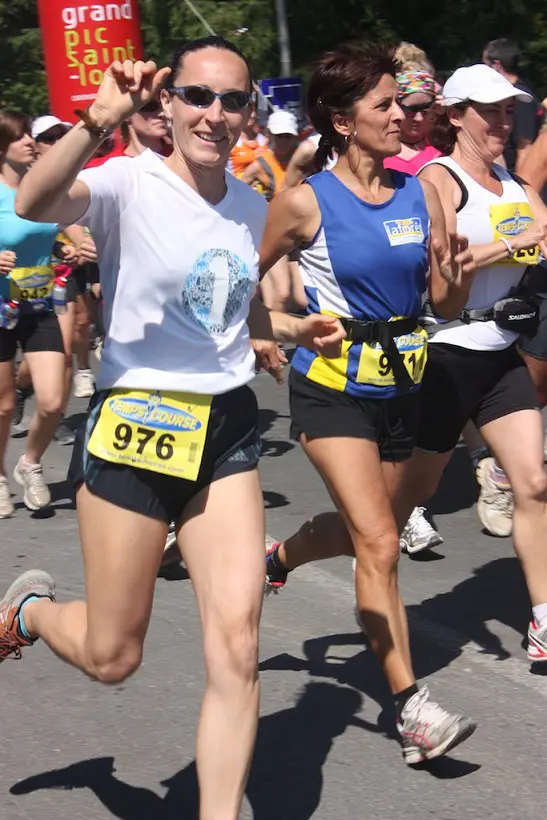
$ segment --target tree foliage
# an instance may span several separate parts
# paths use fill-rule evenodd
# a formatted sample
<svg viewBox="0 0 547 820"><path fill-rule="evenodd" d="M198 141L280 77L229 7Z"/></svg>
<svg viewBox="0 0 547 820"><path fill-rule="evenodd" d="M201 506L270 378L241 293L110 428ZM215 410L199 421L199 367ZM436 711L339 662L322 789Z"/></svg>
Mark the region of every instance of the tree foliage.
<svg viewBox="0 0 547 820"><path fill-rule="evenodd" d="M395 43L403 39L416 43L425 49L442 77L459 65L479 61L485 42L496 37L508 36L519 41L524 53L523 75L530 81L540 96L547 94L547 3L543 0L462 0L444 4L434 0L338 0L286 0L289 23L294 72L307 77L315 59L324 51L346 40L379 40ZM47 111L47 90L35 0L0 0L0 105L18 108L34 115ZM275 9L275 0L192 0L194 5L217 33L235 41L250 58L256 77L276 76L279 72ZM168 61L171 53L181 39L205 35L207 31L183 0L139 0L146 54L161 63Z"/></svg>

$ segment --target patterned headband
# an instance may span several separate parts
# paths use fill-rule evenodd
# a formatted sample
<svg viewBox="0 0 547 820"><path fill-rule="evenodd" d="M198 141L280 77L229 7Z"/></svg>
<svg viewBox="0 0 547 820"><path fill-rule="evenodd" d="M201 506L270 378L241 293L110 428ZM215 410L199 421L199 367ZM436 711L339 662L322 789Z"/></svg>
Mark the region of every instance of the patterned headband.
<svg viewBox="0 0 547 820"><path fill-rule="evenodd" d="M396 78L399 96L403 97L413 93L423 93L435 96L435 82L434 78L429 72L422 70L416 70L397 73Z"/></svg>

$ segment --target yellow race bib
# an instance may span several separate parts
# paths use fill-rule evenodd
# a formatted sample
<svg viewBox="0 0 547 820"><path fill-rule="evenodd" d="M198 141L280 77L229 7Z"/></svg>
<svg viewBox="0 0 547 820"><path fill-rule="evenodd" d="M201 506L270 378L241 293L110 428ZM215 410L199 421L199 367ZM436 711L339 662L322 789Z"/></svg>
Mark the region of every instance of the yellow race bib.
<svg viewBox="0 0 547 820"><path fill-rule="evenodd" d="M202 460L213 396L187 393L141 390L115 389L109 392L101 407L100 414L88 444L88 449L90 453L112 463L126 465L192 481L197 479Z"/></svg>
<svg viewBox="0 0 547 820"><path fill-rule="evenodd" d="M397 385L387 355L378 343L372 344L363 343L358 367L357 382L382 387L391 387ZM412 380L415 384L419 384L422 380L427 359L428 339L426 329L418 327L414 332L394 338L395 343L404 361L404 365Z"/></svg>
<svg viewBox="0 0 547 820"><path fill-rule="evenodd" d="M532 211L528 202L524 201L515 203L507 203L490 206L490 218L495 241L503 237L510 242L517 235L526 229L534 220ZM537 265L539 255L539 249L536 245L534 248L518 251L510 258L503 260L499 264Z"/></svg>
<svg viewBox="0 0 547 820"><path fill-rule="evenodd" d="M23 267L15 268L9 273L10 291L10 299L22 302L32 302L47 298L51 296L53 286L54 270L49 266L36 266L34 267Z"/></svg>

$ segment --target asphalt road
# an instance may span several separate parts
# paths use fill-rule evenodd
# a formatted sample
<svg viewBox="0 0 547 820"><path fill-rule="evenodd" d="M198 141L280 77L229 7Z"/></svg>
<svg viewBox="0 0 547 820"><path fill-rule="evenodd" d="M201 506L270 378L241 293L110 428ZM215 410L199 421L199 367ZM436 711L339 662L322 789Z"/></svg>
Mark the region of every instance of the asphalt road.
<svg viewBox="0 0 547 820"><path fill-rule="evenodd" d="M295 571L283 594L266 600L261 635L262 718L243 817L259 820L469 820L545 820L545 746L547 679L530 673L522 644L529 613L525 589L510 541L482 535L474 507L477 491L465 451L457 451L432 510L446 543L425 560L401 559L402 588L408 605L417 676L428 679L433 696L448 708L474 716L480 723L477 733L448 757L416 771L404 766L397 743L388 736L390 699L374 661L354 623L351 563L343 558ZM42 644L26 652L22 662L4 662L0 671L2 750L0 766L0 820L107 820L194 820L197 816L193 742L204 679L198 619L191 586L183 570L158 581L156 602L142 669L125 685L107 689L58 662ZM18 501L16 517L0 522L1 542L0 586L4 589L21 570L41 565L57 578L60 599L84 594L75 512L64 480L71 449L54 444L44 460L54 499L50 518L32 516ZM298 447L288 440L287 392L262 373L255 381L264 433L264 453L261 468L269 532L280 538L289 535L308 515L330 508L329 497ZM73 400L70 409L73 424L82 419L86 402ZM8 462L11 468L22 450L23 440L11 440Z"/></svg>

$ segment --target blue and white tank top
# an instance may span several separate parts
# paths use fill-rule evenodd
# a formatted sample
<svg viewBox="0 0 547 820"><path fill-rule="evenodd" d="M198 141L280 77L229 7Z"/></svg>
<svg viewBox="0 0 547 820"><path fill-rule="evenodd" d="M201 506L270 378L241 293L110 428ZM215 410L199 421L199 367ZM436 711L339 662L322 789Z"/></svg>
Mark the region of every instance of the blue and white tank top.
<svg viewBox="0 0 547 820"><path fill-rule="evenodd" d="M351 191L331 171L323 171L306 180L313 188L321 213L321 224L312 242L301 254L301 271L308 300L308 311L361 320L385 320L419 316L428 270L429 217L421 184L416 178L397 172L392 172L395 184L393 196L381 205L364 202ZM387 379L364 380L362 354L363 345L343 342L342 357L329 359L299 346L292 361L293 367L312 381L352 396L386 398L397 394L396 386ZM408 350L412 356L413 345L419 343L423 350L423 338L413 339L411 333L408 339L401 337L396 342L401 352Z"/></svg>

